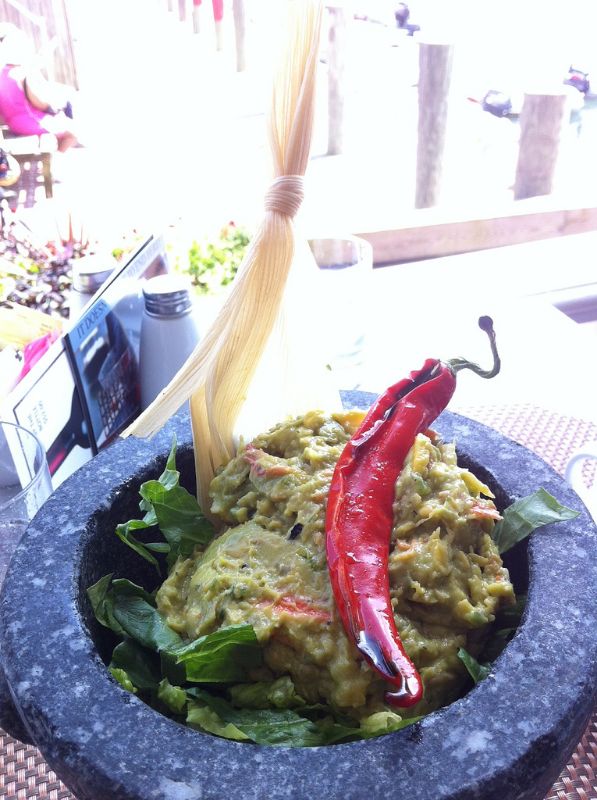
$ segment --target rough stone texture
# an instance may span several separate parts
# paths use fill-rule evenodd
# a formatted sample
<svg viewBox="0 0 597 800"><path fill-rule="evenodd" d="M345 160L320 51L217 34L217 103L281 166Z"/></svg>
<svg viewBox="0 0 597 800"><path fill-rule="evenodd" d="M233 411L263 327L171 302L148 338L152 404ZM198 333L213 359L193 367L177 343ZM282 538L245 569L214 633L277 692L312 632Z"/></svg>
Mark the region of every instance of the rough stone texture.
<svg viewBox="0 0 597 800"><path fill-rule="evenodd" d="M34 520L17 551L0 602L0 644L6 676L30 734L56 772L81 800L193 800L229 797L242 798L357 800L399 796L415 800L542 800L582 733L596 699L597 651L594 588L597 584L597 530L585 509L576 520L541 529L528 544L510 551L509 565L520 583L530 576L529 601L521 629L494 666L491 675L465 697L408 729L378 739L326 748L282 749L228 742L190 730L157 714L111 679L100 656L108 657L112 641L92 619L84 589L107 571L129 576L151 588L156 576L112 535L115 524L137 514L137 485L162 469L174 428L181 444L181 465L190 489L193 479L188 417L180 416L151 442L128 439L113 446L80 470L55 493ZM520 446L484 426L445 412L435 427L457 443L461 457L497 489L499 503L508 503L543 486L570 507L583 508L578 498L548 465Z"/></svg>

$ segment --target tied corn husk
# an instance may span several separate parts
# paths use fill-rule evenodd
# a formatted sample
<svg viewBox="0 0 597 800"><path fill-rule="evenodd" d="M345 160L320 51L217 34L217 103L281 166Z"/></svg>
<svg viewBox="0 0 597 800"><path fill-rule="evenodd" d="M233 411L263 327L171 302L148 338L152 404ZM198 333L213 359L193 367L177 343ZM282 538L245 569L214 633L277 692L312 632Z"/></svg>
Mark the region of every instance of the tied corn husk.
<svg viewBox="0 0 597 800"><path fill-rule="evenodd" d="M323 6L319 0L302 0L291 4L290 39L275 81L269 126L275 180L266 198L264 218L250 245L228 297L209 331L167 387L124 433L147 437L158 431L185 401L189 398L194 442L198 500L205 512L208 508L208 488L215 471L235 455L235 424L249 392L251 382L274 329L279 325L285 290L295 251L293 219L302 199L302 179L309 159L315 103L315 84ZM270 392L278 392L278 386L271 385ZM278 376L272 374L271 381L275 385Z"/></svg>

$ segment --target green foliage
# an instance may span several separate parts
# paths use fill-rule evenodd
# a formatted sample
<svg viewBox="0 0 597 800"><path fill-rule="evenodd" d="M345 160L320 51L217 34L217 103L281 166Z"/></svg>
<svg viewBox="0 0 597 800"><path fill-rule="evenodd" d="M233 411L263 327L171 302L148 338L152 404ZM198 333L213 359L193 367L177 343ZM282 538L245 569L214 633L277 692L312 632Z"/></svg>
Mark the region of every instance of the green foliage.
<svg viewBox="0 0 597 800"><path fill-rule="evenodd" d="M541 488L532 494L516 501L504 511L502 520L496 524L492 535L501 555L516 544L526 538L537 528L550 523L572 519L578 516L580 512L568 508L562 505L550 494L545 489Z"/></svg>
<svg viewBox="0 0 597 800"><path fill-rule="evenodd" d="M198 294L203 295L216 294L232 282L241 263L250 240L247 230L242 227L237 227L234 223L230 223L221 230L217 240L193 241L188 253L188 266L182 265L182 271L189 274Z"/></svg>

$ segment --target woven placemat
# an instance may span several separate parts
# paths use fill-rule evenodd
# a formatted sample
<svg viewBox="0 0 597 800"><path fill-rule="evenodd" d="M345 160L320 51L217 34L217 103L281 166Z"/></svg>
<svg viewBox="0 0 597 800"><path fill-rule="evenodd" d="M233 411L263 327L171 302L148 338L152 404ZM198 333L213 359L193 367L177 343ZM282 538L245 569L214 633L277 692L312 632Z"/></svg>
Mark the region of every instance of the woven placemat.
<svg viewBox="0 0 597 800"><path fill-rule="evenodd" d="M531 449L562 474L567 460L572 452L588 441L597 439L597 426L589 422L563 416L532 406L459 407L455 410L492 427ZM0 729L0 797L9 800L76 800L47 764L38 750L14 739ZM596 711L570 760L545 800L597 800L597 715ZM596 470L588 466L583 473L587 485L591 485Z"/></svg>

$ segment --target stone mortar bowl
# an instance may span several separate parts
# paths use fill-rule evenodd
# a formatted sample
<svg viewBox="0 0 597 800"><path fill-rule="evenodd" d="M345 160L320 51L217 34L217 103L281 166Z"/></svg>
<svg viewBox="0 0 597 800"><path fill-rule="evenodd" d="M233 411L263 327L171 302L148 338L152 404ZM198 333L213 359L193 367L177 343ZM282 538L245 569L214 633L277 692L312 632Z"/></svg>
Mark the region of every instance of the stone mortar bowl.
<svg viewBox="0 0 597 800"><path fill-rule="evenodd" d="M161 473L175 428L179 441L178 463L187 489L195 486L188 417L178 416L153 441L123 440L102 453L62 485L40 511L19 545L3 589L0 612L2 663L11 696L28 733L57 774L81 800L214 800L222 798L325 798L329 800L382 800L397 796L418 800L543 800L584 731L596 699L597 645L594 593L597 582L597 529L576 495L552 469L532 453L482 425L446 411L434 426L448 439L456 440L461 463L471 468L494 489L500 508L542 486L566 505L583 511L577 519L545 527L508 553L507 563L519 589L529 588L528 606L518 633L494 665L491 675L463 698L402 731L372 740L320 748L288 749L241 744L205 735L165 718L119 686L104 667L114 642L94 619L84 591L101 576L112 571L153 589L156 574L114 536L114 525L137 515L139 483Z"/></svg>

